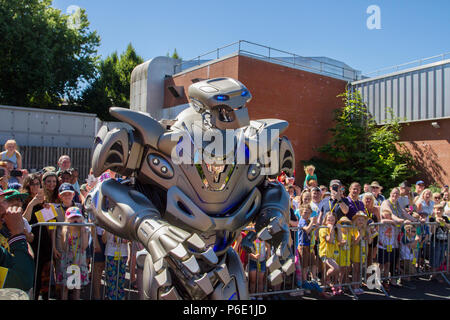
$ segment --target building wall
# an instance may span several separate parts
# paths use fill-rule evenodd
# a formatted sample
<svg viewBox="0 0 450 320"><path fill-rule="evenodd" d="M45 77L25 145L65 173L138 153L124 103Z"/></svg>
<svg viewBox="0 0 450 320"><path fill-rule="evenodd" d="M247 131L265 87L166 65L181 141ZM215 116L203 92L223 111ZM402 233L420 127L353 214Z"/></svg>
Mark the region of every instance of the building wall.
<svg viewBox="0 0 450 320"><path fill-rule="evenodd" d="M239 56L235 56L224 60L220 60L215 63L210 64L204 67L181 73L165 79L164 92L164 108L171 107L187 103L187 88L193 83L191 79L206 79L220 77L230 77L235 79L239 79L238 72L238 68ZM169 86L177 87L179 93L182 93L179 98L175 98L168 89Z"/></svg>
<svg viewBox="0 0 450 320"><path fill-rule="evenodd" d="M436 182L440 185L450 184L450 119L439 119L441 120L413 122L402 125L401 140L409 150L413 156L418 168L421 173L418 177L425 181L427 185ZM437 122L441 128L434 128L430 123Z"/></svg>
<svg viewBox="0 0 450 320"><path fill-rule="evenodd" d="M381 123L389 117L389 112L391 109L395 116L406 119L407 121L420 120L428 120L450 116L450 60L445 60L381 76L358 81L352 82L352 87L360 92L365 103L377 122Z"/></svg>
<svg viewBox="0 0 450 320"><path fill-rule="evenodd" d="M250 119L267 118L277 118L289 121L289 126L285 134L291 141L295 151L296 165L296 178L298 184L303 184L305 175L301 161L307 160L320 154L314 149L326 143L331 136L327 130L333 126L333 110L343 106L342 101L337 95L344 92L347 82L329 77L308 72L241 56L239 60L239 80L248 87L253 96L252 100L249 104ZM320 183L320 173L318 177Z"/></svg>
<svg viewBox="0 0 450 320"><path fill-rule="evenodd" d="M224 76L236 78L248 87L253 97L248 106L250 119L273 118L283 119L289 121L289 127L285 133L291 141L295 150L297 183L302 184L305 176L301 161L319 155L314 149L326 143L330 135L327 130L332 126L333 110L342 106L342 100L336 96L344 92L347 82L329 77L279 65L244 56L235 56L210 65L174 76L165 80L165 108L187 103L186 93L192 79L199 78L204 79ZM169 85L185 91L179 98L174 98L167 88Z"/></svg>
<svg viewBox="0 0 450 320"><path fill-rule="evenodd" d="M81 148L91 148L93 140L98 130L100 122L95 114L35 108L8 106L0 105L0 145L3 146L4 142L9 139L15 139L19 146L37 146L58 147Z"/></svg>

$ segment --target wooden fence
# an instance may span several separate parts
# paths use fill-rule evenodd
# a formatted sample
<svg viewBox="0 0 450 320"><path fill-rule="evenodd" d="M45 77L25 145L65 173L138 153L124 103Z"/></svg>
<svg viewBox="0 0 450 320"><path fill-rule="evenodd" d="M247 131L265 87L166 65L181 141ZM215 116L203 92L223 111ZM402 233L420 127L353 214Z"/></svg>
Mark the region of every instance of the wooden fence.
<svg viewBox="0 0 450 320"><path fill-rule="evenodd" d="M92 152L91 148L70 148L66 147L28 146L20 146L20 152L22 155L22 167L30 172L34 169L37 171L47 166L53 166L57 168L57 161L61 155L70 155L72 167L77 168L79 172L79 180L80 185L84 183L89 173L91 162Z"/></svg>

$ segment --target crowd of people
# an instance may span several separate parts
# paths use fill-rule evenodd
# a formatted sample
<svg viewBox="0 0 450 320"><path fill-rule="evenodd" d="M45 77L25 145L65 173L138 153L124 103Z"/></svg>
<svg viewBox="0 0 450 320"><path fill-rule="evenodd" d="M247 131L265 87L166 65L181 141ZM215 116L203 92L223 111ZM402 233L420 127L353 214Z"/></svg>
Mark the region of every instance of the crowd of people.
<svg viewBox="0 0 450 320"><path fill-rule="evenodd" d="M379 266L383 282L382 286L388 293L391 286L397 286L401 282L412 287L412 276L425 273L430 274L432 279L443 282L437 271L447 271L447 253L450 210L449 187L445 184L439 192L433 193L422 180L416 181L414 190L407 180L395 187L385 197L382 192L383 188L379 182L364 183L362 188L360 182L353 182L347 188L337 179L333 179L328 186L318 184L314 165L305 166L306 177L302 187L295 184L295 179L281 172L277 180L284 185L290 196L290 220L292 248L296 264L295 283L301 294L306 291L317 290L324 297L343 294L345 290L357 295L364 293L361 283L362 269L374 264ZM257 242L256 254L241 254L241 261L249 266L250 293L261 292L268 289L264 286L266 273L265 261L259 258L263 254L265 258L272 253L265 243ZM245 231L239 238L245 237ZM238 244L236 250L241 250Z"/></svg>
<svg viewBox="0 0 450 320"><path fill-rule="evenodd" d="M347 188L336 178L327 185L319 185L314 166L306 166L303 186L296 185L294 178L282 173L276 180L285 186L290 198L290 219L292 251L295 256L295 286L305 291L317 290L324 297L343 294L349 283L354 294L364 293L361 284L361 265L378 264L384 279L383 286L385 290L396 284L393 277L401 272L411 274L429 267L434 272L446 269L450 209L449 188L443 185L441 192L434 193L421 181L416 181L414 193L406 181L383 195L383 187L376 181L362 185L354 181ZM98 182L108 178L123 179L109 170L99 177L94 177L91 172L85 182L79 181L78 170L74 168L68 155L62 155L55 166L47 166L33 173L22 167L22 158L14 140L8 140L0 156L0 287L13 287L32 292L32 299L80 299L81 290L92 284L93 299L125 300L125 273L129 270L131 286L138 290L140 271L136 264L136 253L143 249L142 245L118 237L93 224L94 218L84 211L83 203L87 194ZM248 275L250 293L255 294L264 290L267 279L266 260L274 252L267 242L257 239L253 253L241 249L240 242L247 232L243 231L233 246L240 256ZM80 284L73 286L71 282L71 271L79 273ZM33 226L44 221L51 224ZM104 293L100 288L104 278ZM276 291L279 287L275 286L270 289ZM443 280L433 274L437 281ZM8 271L4 277L4 268Z"/></svg>
<svg viewBox="0 0 450 320"><path fill-rule="evenodd" d="M47 166L36 172L31 172L22 168L21 157L14 140L8 140L5 145L5 151L0 154L0 246L2 250L1 261L8 281L0 281L0 287L14 287L32 293L32 299L80 299L80 293L92 281L93 299L125 300L125 273L128 265L131 275L131 285L137 289L136 252L143 248L139 245L117 237L94 225L93 219L84 209L83 203L87 194L98 182L108 178L121 179L112 172L105 172L102 176L96 178L90 173L85 183L78 182L78 170L74 168L68 155L62 155L55 166ZM30 257L32 266L24 269L23 265L24 255L18 255L17 248L26 249L26 257ZM73 266L77 267L80 283L74 286L70 284ZM20 214L21 222L8 222L13 218L6 218ZM21 223L20 232L13 232L15 223ZM101 280L105 273L105 290L101 291ZM15 245L19 238L21 246Z"/></svg>

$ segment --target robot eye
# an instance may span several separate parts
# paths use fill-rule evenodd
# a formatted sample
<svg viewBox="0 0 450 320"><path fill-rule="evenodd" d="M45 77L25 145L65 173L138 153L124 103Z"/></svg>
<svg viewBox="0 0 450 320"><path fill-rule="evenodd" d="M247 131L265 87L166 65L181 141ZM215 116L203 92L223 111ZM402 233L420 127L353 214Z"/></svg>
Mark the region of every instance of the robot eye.
<svg viewBox="0 0 450 320"><path fill-rule="evenodd" d="M227 95L217 95L213 97L218 101L225 101L229 100L229 96Z"/></svg>

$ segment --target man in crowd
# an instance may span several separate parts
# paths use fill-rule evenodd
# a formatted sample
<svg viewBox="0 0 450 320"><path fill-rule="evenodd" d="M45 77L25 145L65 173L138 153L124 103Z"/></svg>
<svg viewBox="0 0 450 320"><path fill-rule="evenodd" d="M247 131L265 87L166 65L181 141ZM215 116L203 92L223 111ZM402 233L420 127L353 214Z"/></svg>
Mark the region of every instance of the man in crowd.
<svg viewBox="0 0 450 320"><path fill-rule="evenodd" d="M364 193L367 193L372 192L370 184L366 183L365 183L363 187L363 192L362 192L360 196L359 194L359 198L361 201L364 195Z"/></svg>
<svg viewBox="0 0 450 320"><path fill-rule="evenodd" d="M56 172L67 170L71 168L71 160L69 156L67 155L62 155L59 159L57 164L58 166L58 171Z"/></svg>
<svg viewBox="0 0 450 320"><path fill-rule="evenodd" d="M379 206L383 203L382 202L386 200L381 191L383 188L377 181L373 181L370 186L373 194L376 200L376 205Z"/></svg>
<svg viewBox="0 0 450 320"><path fill-rule="evenodd" d="M413 209L414 203L414 197L412 193L411 192L411 186L407 181L403 181L399 186L400 192L400 196L398 200L398 202L401 208L404 209L410 213Z"/></svg>
<svg viewBox="0 0 450 320"><path fill-rule="evenodd" d="M34 276L34 263L32 258L28 252L28 247L24 233L24 222L22 216L22 208L15 206L9 206L5 199L9 195L15 191L13 190L6 193L0 191L0 228L4 230L6 228L9 235L8 240L9 252L5 247L0 247L0 288L17 288L26 291L32 288Z"/></svg>
<svg viewBox="0 0 450 320"><path fill-rule="evenodd" d="M413 192L414 197L416 197L420 196L420 195L425 188L425 182L421 180L420 180L416 182L416 186L414 194Z"/></svg>
<svg viewBox="0 0 450 320"><path fill-rule="evenodd" d="M347 199L342 197L342 184L339 180L335 179L330 182L330 191L331 193L330 197L326 198L322 200L322 205L321 212L319 217L319 221L322 221L325 214L329 211L336 214L338 221L342 216L346 216L349 211L349 204Z"/></svg>

